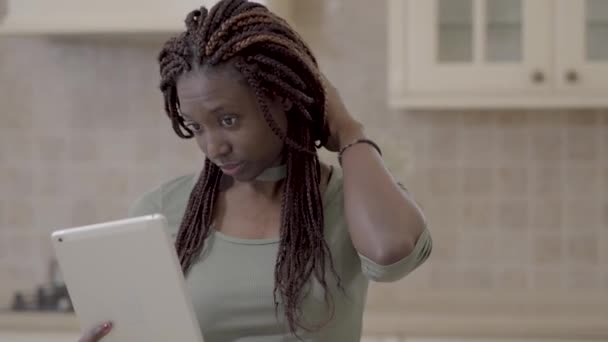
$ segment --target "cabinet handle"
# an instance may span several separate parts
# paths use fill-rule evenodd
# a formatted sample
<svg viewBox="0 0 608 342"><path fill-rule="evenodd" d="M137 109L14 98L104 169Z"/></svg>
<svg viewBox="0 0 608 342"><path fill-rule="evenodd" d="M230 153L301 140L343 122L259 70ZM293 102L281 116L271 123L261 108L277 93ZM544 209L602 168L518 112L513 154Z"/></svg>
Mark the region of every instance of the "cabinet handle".
<svg viewBox="0 0 608 342"><path fill-rule="evenodd" d="M543 83L545 80L545 75L542 71L538 70L537 70L532 73L531 78L534 83Z"/></svg>
<svg viewBox="0 0 608 342"><path fill-rule="evenodd" d="M566 80L570 83L576 83L580 79L579 75L576 70L570 70L566 72L565 76Z"/></svg>

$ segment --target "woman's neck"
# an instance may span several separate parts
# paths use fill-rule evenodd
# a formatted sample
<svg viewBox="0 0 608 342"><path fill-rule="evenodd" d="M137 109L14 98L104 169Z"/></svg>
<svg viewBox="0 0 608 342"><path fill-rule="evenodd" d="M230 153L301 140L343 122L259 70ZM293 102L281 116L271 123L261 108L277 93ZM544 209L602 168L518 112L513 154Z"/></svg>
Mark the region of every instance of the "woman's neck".
<svg viewBox="0 0 608 342"><path fill-rule="evenodd" d="M243 190L250 195L259 196L266 199L275 200L275 199L280 200L282 196L282 189L287 176L286 165L279 165L267 169L258 176L253 181L243 182L234 181L233 186L236 189Z"/></svg>

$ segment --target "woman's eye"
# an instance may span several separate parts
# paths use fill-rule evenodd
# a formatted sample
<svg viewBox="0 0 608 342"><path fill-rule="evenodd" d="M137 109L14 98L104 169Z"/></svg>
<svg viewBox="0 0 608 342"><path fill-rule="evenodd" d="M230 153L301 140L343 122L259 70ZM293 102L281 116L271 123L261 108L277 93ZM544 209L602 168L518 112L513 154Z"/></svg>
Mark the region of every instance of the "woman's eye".
<svg viewBox="0 0 608 342"><path fill-rule="evenodd" d="M221 125L224 127L231 127L235 125L237 121L237 118L233 116L226 116L221 119Z"/></svg>
<svg viewBox="0 0 608 342"><path fill-rule="evenodd" d="M194 122L187 122L186 121L185 126L193 132L196 133L200 132L201 128L200 125Z"/></svg>

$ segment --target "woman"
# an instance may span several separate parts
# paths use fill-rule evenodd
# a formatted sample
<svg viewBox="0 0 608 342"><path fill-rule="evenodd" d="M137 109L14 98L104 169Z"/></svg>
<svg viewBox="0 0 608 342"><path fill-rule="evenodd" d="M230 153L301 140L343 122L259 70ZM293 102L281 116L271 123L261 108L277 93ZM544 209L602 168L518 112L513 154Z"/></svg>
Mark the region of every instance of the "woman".
<svg viewBox="0 0 608 342"><path fill-rule="evenodd" d="M141 196L130 212L132 216L161 213L167 217L205 341L277 341L303 339L313 341L356 341L360 339L362 315L369 281L394 281L402 278L426 260L431 250L431 241L423 215L410 196L392 177L384 166L379 147L365 136L364 127L349 114L337 92L321 75L314 57L305 43L285 22L261 5L243 0L222 0L208 12L204 7L187 15L187 30L166 43L159 56L161 86L167 114L177 135L183 138L194 138L207 159L201 174L179 177ZM321 147L338 153L341 169L320 163L316 150ZM97 341L112 330L109 322L91 330L81 341Z"/></svg>

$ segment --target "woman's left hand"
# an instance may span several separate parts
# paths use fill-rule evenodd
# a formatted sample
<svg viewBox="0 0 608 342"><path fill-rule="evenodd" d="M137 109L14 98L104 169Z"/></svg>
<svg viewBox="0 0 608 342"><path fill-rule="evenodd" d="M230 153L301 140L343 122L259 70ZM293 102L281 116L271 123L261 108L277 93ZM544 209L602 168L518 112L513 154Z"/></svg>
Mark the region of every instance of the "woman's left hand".
<svg viewBox="0 0 608 342"><path fill-rule="evenodd" d="M321 75L324 86L326 91L327 105L326 113L328 126L330 134L329 138L324 147L330 151L337 152L345 145L359 138L363 138L363 125L352 117L340 96L338 91L324 75Z"/></svg>

